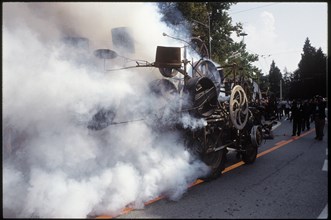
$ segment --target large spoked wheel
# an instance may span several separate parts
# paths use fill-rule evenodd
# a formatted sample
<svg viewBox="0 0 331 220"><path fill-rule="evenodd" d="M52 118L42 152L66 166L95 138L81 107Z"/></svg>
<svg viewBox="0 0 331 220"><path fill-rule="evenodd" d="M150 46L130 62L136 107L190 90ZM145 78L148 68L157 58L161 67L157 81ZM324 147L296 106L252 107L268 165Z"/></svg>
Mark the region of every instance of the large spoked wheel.
<svg viewBox="0 0 331 220"><path fill-rule="evenodd" d="M252 101L253 101L252 86L250 82L246 81L244 83L243 81L242 87L246 94L247 99L251 102Z"/></svg>
<svg viewBox="0 0 331 220"><path fill-rule="evenodd" d="M212 80L216 88L218 94L220 92L221 82L221 78L216 66L212 61L208 60L201 60L199 61L194 63L193 65L193 69L192 76L195 77L203 77L203 76L207 77Z"/></svg>
<svg viewBox="0 0 331 220"><path fill-rule="evenodd" d="M239 130L243 129L247 122L248 118L248 112L249 114L248 107L248 103L247 98L245 92L241 86L237 85L232 89L230 99L230 110L229 108L230 116L231 120L234 127Z"/></svg>

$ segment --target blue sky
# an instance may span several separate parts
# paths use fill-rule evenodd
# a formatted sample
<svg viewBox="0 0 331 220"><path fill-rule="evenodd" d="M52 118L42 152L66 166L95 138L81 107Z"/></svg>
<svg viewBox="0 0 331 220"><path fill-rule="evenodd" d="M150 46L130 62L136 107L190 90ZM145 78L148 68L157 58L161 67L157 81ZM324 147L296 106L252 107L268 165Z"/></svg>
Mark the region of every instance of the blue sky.
<svg viewBox="0 0 331 220"><path fill-rule="evenodd" d="M286 3L280 2L241 2L231 6L229 13L234 23L240 22L243 24L244 32L248 34L244 39L247 50L251 53L258 54L260 58L254 65L261 69L264 74L268 74L272 60L274 60L277 67L284 73L285 67L290 73L296 70L301 59L301 55L303 51L303 46L306 39L308 37L313 47L317 48L321 47L324 53L328 55L327 46L328 33L327 26L328 17L327 12L327 2L290 2ZM242 40L242 37L235 39Z"/></svg>

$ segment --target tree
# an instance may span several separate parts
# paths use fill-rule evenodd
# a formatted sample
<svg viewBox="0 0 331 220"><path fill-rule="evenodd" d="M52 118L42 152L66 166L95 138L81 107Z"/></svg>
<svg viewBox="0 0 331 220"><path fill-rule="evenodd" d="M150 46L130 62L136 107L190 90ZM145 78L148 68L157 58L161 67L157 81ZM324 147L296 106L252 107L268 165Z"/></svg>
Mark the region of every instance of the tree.
<svg viewBox="0 0 331 220"><path fill-rule="evenodd" d="M208 46L209 38L208 27L210 28L211 42L211 56L213 61L220 64L230 63L234 62L244 69L246 76L251 77L255 74L261 74L261 70L251 64L258 60L258 55L247 53L244 42L235 42L231 37L232 33L235 33L238 37L242 30L242 24L238 23L232 26L232 20L227 11L229 10L231 5L236 4L233 2L160 2L158 5L163 16L162 20L173 27L177 27L183 25L189 30L190 30L193 38L199 36ZM236 54L239 56L232 56Z"/></svg>
<svg viewBox="0 0 331 220"><path fill-rule="evenodd" d="M305 99L310 98L315 95L320 95L325 97L326 95L327 82L326 75L326 56L320 47L317 51L311 44L309 38L306 38L303 48L303 52L301 55L301 59L298 65L299 68L293 73L293 79L291 83L290 96L294 98L301 98Z"/></svg>
<svg viewBox="0 0 331 220"><path fill-rule="evenodd" d="M263 75L260 77L259 84L260 90L267 96L269 95L270 87L269 78L268 80L268 75Z"/></svg>
<svg viewBox="0 0 331 220"><path fill-rule="evenodd" d="M326 97L327 93L327 87L328 83L327 78L327 58L325 54L323 52L321 48L319 48L316 53L315 60L315 69L313 77L315 80L313 80L313 84L315 82L315 88L318 88L315 90L315 94L322 95L320 96Z"/></svg>
<svg viewBox="0 0 331 220"><path fill-rule="evenodd" d="M277 97L281 96L280 95L280 80L282 80L282 75L280 70L276 65L274 61L272 61L272 63L270 67L269 74L269 75L270 91L271 92Z"/></svg>
<svg viewBox="0 0 331 220"><path fill-rule="evenodd" d="M288 99L290 95L290 87L293 75L292 73L288 72L287 68L285 68L283 72L284 72L282 79L282 83L283 99Z"/></svg>

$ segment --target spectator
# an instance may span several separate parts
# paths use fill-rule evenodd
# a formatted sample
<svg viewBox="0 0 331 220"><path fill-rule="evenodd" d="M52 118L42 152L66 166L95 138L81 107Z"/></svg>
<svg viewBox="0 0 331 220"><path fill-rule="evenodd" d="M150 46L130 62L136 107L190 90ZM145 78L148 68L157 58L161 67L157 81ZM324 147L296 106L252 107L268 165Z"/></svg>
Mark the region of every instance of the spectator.
<svg viewBox="0 0 331 220"><path fill-rule="evenodd" d="M291 112L293 101L291 100L292 101L287 101L288 105L287 108L288 106L288 121L289 119L291 123L292 121L292 112Z"/></svg>
<svg viewBox="0 0 331 220"><path fill-rule="evenodd" d="M306 130L305 129L309 130L310 128L310 121L312 110L311 102L308 100L304 100L303 107L303 112L302 127L302 131Z"/></svg>
<svg viewBox="0 0 331 220"><path fill-rule="evenodd" d="M315 123L315 127L316 135L315 139L318 140L323 140L324 133L325 119L326 115L325 113L326 103L321 96L315 96L312 112L313 112L313 116Z"/></svg>
<svg viewBox="0 0 331 220"><path fill-rule="evenodd" d="M277 108L276 116L277 114L277 119L280 121L283 115L283 110L282 106L281 101L278 100L276 104L277 104L276 110Z"/></svg>
<svg viewBox="0 0 331 220"><path fill-rule="evenodd" d="M293 121L293 125L292 136L298 135L299 137L301 133L301 128L303 116L303 110L302 106L301 101L299 98L297 101L293 101L291 110L292 114L291 116Z"/></svg>
<svg viewBox="0 0 331 220"><path fill-rule="evenodd" d="M282 108L281 112L282 116L285 116L285 112L286 100L282 100L281 103L281 110Z"/></svg>

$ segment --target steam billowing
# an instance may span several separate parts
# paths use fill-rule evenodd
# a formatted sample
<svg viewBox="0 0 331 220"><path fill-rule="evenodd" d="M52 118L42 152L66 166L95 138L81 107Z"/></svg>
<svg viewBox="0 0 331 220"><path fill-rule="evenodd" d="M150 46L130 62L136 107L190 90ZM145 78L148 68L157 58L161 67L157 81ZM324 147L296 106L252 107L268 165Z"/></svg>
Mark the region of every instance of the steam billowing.
<svg viewBox="0 0 331 220"><path fill-rule="evenodd" d="M148 85L150 81L162 77L156 68L136 68L104 73L104 69L135 65L135 63L120 57L113 60L104 60L96 58L92 53L97 49L104 48L113 49L111 37L111 28L128 27L134 36L134 50L122 51L126 57L154 62L157 45L172 46L182 46L181 42L162 36L163 32L173 35L180 36L161 22L156 6L151 3L3 3L3 14L3 213L3 217L82 217L105 214L116 215L127 205L142 209L144 202L163 194L174 200L179 199L193 180L208 173L208 168L185 150L182 135L175 130L159 132L155 127L155 121L151 120L154 107L158 105L157 99L150 96ZM101 130L87 129L88 124L99 109L113 109L116 113L114 120L115 124ZM204 121L193 119L188 116L181 118L174 117L166 109L156 122L161 123L180 119L184 127L195 128L203 125ZM133 121L130 123L120 123L125 121ZM77 39L74 44L70 39Z"/></svg>

